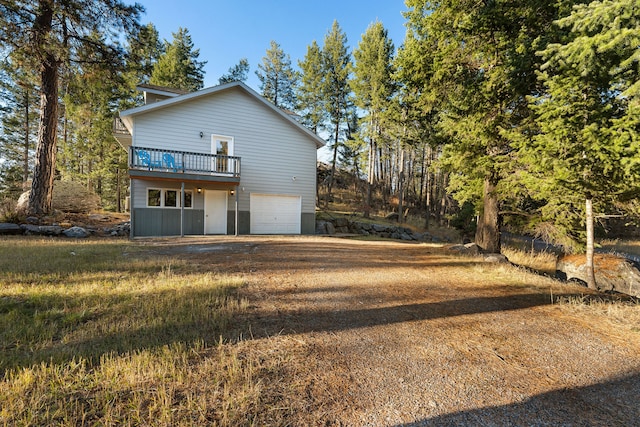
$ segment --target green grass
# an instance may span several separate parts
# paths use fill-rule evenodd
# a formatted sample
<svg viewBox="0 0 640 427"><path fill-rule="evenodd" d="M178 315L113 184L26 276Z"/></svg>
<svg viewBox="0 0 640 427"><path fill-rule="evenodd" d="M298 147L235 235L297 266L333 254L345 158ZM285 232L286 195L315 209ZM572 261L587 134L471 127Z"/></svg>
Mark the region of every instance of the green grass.
<svg viewBox="0 0 640 427"><path fill-rule="evenodd" d="M193 273L186 263L168 258L143 256L140 246L124 241L82 241L55 239L0 238L0 396L0 425L71 425L96 424L113 425L122 423L168 425L177 422L188 424L233 418L234 409L249 401L251 380L245 377L250 370L220 340L233 315L245 309L235 290L243 283L239 278L205 272ZM215 416L205 410L218 397L223 407ZM208 390L207 403L197 394L199 388ZM220 397L226 390L234 390L234 396ZM243 385L237 387L231 385L237 380ZM176 418L176 411L188 414Z"/></svg>

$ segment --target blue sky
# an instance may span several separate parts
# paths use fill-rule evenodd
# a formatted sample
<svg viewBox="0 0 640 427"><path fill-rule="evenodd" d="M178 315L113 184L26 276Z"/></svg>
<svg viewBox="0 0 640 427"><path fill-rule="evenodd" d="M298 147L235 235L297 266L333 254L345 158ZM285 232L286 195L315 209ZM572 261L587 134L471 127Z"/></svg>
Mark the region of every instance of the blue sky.
<svg viewBox="0 0 640 427"><path fill-rule="evenodd" d="M248 58L251 68L247 84L259 92L259 82L254 73L272 39L278 42L286 54L290 55L292 63L297 69L297 61L303 59L309 44L315 39L320 45L335 19L347 35L350 50L356 47L367 27L376 20L381 21L387 29L396 47L402 44L405 33L403 11L407 10L403 0L274 0L270 1L260 0L136 0L145 6L147 12L140 20L144 23L153 22L158 30L162 39L172 40L172 33L185 26L191 34L195 47L200 49L200 60L206 60L205 73L205 87L216 85L219 77L244 57Z"/></svg>

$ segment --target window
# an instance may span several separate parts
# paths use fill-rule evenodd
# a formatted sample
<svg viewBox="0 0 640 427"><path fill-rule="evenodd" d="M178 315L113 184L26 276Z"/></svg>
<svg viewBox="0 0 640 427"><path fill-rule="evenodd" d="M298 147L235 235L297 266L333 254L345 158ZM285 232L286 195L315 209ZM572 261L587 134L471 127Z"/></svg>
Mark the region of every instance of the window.
<svg viewBox="0 0 640 427"><path fill-rule="evenodd" d="M178 191L176 190L165 190L164 195L164 206L167 207L177 207L178 205L178 199L177 195Z"/></svg>
<svg viewBox="0 0 640 427"><path fill-rule="evenodd" d="M172 189L159 189L149 188L147 191L147 207L156 207L177 208L181 207L181 194L180 190ZM193 190L184 190L184 208L193 208Z"/></svg>
<svg viewBox="0 0 640 427"><path fill-rule="evenodd" d="M194 207L192 205L193 192L191 191L185 190L184 195L184 207L186 208L190 208Z"/></svg>
<svg viewBox="0 0 640 427"><path fill-rule="evenodd" d="M161 190L157 189L148 189L147 206L152 207L157 207L161 206Z"/></svg>

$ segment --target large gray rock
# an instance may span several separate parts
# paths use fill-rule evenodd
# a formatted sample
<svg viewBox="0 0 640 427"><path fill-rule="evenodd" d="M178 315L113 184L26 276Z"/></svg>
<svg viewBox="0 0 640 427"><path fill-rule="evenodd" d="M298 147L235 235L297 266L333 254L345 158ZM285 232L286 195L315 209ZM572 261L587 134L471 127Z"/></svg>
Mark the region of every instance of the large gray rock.
<svg viewBox="0 0 640 427"><path fill-rule="evenodd" d="M86 238L90 236L90 234L87 230L83 228L78 226L74 226L62 232L65 236L73 238Z"/></svg>
<svg viewBox="0 0 640 427"><path fill-rule="evenodd" d="M316 221L316 225L315 234L318 235L322 235L327 234L327 222L322 220L318 220Z"/></svg>
<svg viewBox="0 0 640 427"><path fill-rule="evenodd" d="M599 291L613 291L623 293L637 297L640 297L640 271L636 265L631 261L625 258L609 254L596 254L594 257L594 268L596 283ZM561 279L566 280L576 280L586 284L586 259L585 255L566 255L558 258L556 265L556 276Z"/></svg>
<svg viewBox="0 0 640 427"><path fill-rule="evenodd" d="M0 235L16 235L23 234L23 230L22 229L18 224L10 223L0 223Z"/></svg>
<svg viewBox="0 0 640 427"><path fill-rule="evenodd" d="M458 252L465 255L476 256L480 254L481 252L480 248L477 244L473 243L468 243L470 244L460 245L454 245L448 248L450 249L450 250Z"/></svg>
<svg viewBox="0 0 640 427"><path fill-rule="evenodd" d="M22 193L19 198L16 205L16 211L19 213L23 213L27 211L29 198L30 194L30 190L26 192Z"/></svg>
<svg viewBox="0 0 640 427"><path fill-rule="evenodd" d="M62 233L64 229L59 226L40 226L29 224L21 224L20 226L24 233L28 235L58 236Z"/></svg>

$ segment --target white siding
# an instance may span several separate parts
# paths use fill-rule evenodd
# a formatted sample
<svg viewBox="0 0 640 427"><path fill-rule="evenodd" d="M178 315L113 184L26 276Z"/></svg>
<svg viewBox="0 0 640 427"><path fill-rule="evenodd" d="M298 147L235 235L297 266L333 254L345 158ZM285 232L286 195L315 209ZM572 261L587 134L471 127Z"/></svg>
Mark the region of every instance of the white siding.
<svg viewBox="0 0 640 427"><path fill-rule="evenodd" d="M302 195L302 213L315 213L316 165L316 147L314 141L293 125L240 88L231 89L135 116L134 145L161 149L211 153L211 134L234 136L234 155L241 157L241 179L239 195L239 211L249 211L249 193L292 195ZM200 132L204 135L201 139Z"/></svg>

